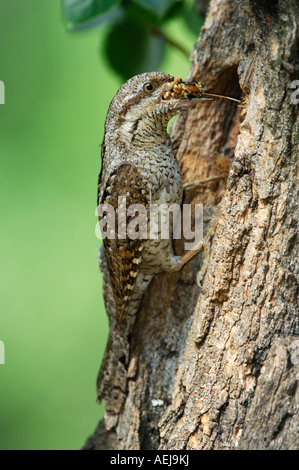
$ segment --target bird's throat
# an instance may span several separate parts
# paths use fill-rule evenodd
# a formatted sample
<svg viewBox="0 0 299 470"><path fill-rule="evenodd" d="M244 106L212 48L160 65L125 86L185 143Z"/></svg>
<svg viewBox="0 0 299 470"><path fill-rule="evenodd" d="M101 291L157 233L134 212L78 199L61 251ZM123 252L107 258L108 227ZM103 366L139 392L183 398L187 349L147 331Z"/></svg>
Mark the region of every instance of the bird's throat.
<svg viewBox="0 0 299 470"><path fill-rule="evenodd" d="M138 147L151 144L156 144L164 142L168 139L167 128L168 123L172 116L171 114L146 114L141 117L133 119L125 119L119 130L120 139L125 143L131 146Z"/></svg>

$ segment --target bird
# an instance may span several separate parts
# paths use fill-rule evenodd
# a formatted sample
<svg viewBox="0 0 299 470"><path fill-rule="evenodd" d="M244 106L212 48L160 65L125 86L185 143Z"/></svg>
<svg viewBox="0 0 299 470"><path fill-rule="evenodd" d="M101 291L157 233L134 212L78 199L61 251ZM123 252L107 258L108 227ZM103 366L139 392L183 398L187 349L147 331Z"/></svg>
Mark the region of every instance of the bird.
<svg viewBox="0 0 299 470"><path fill-rule="evenodd" d="M183 256L174 255L172 243L173 220L169 223L168 236L162 238L161 225L156 226L155 237L151 237L149 222L150 210L152 206L163 206L166 211L173 205L181 206L183 195L183 185L179 165L166 128L171 118L182 111L194 107L198 102L218 98L236 99L212 93L203 88L200 82L186 81L163 72L152 72L136 75L123 84L112 99L106 116L101 154L102 163L98 181L97 204L99 217L103 234L103 244L99 253L99 264L104 276L103 285L105 304L110 326L109 338L98 379L98 401L106 399L106 428L112 429L115 423L125 397L127 368L129 361L129 336L143 297L153 277L164 271L178 271L203 247L202 242ZM137 211L129 213L126 208L137 208L139 224L144 230L134 231L128 236L130 225Z"/></svg>
<svg viewBox="0 0 299 470"><path fill-rule="evenodd" d="M232 98L209 93L199 82L187 82L162 72L152 72L138 75L131 78L118 90L109 107L106 119L101 153L102 165L99 177L97 207L107 206L112 207L116 216L113 225L112 236L106 236L103 241L102 258L108 271L114 298L116 315L119 323L123 322L125 315L134 315L138 309L144 292L152 278L160 272L179 270L199 249L195 249L184 257L175 256L172 247L172 224L169 225L169 237L161 240L161 233L153 241L146 232L144 237L132 238L120 235L120 223L119 202L121 198L128 208L137 204L145 208L147 218L150 206L156 204L170 206L174 204L180 205L182 201L183 189L181 174L167 130L168 121L181 111L195 106L198 102L216 97ZM130 218L125 216L122 221L124 228L129 224Z"/></svg>

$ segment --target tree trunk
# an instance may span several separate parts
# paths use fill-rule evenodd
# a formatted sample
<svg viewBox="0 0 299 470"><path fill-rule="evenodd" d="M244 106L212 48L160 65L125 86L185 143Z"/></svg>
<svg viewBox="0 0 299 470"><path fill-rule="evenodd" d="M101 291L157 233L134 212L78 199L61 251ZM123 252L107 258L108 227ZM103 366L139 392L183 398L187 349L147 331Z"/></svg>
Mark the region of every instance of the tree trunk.
<svg viewBox="0 0 299 470"><path fill-rule="evenodd" d="M130 360L127 372L126 396L115 428L106 432L103 422L86 443L85 449L298 449L298 395L299 351L296 271L298 256L296 240L296 158L298 154L298 106L295 102L292 82L299 77L299 13L297 0L265 1L211 0L205 24L192 54L192 67L189 78L200 81L207 88L216 92L242 98L242 106L223 100L204 103L179 116L172 127L172 134L184 181L204 180L212 176L219 177L202 183L196 190L186 192L185 202L204 203L205 232L215 216L216 226L209 250L197 256L177 274L160 274L152 282L137 316L130 344ZM182 246L180 242L175 248L180 252Z"/></svg>

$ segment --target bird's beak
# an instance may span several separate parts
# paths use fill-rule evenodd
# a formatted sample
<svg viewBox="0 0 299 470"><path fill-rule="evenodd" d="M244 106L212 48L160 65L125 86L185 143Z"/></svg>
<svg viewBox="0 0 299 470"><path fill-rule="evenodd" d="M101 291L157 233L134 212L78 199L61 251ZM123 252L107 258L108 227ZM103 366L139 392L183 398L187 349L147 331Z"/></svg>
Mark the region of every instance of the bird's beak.
<svg viewBox="0 0 299 470"><path fill-rule="evenodd" d="M179 77L175 77L172 82L167 83L160 98L160 102L166 104L171 105L175 109L187 109L195 106L199 102L210 100L217 98L223 98L240 103L240 100L230 97L223 95L208 92L205 88L202 87L200 82L185 82Z"/></svg>
<svg viewBox="0 0 299 470"><path fill-rule="evenodd" d="M171 98L167 100L160 100L160 103L165 104L171 105L172 108L180 110L181 109L188 109L193 107L199 102L213 100L213 98L206 98L201 97L203 98L197 98L179 99L175 99Z"/></svg>

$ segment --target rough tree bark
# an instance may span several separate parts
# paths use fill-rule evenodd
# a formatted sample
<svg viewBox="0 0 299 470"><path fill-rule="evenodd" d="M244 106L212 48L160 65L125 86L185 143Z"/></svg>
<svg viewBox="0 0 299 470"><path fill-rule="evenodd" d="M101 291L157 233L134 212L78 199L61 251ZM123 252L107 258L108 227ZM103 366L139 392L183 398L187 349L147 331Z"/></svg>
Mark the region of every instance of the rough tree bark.
<svg viewBox="0 0 299 470"><path fill-rule="evenodd" d="M296 271L298 256L296 240L297 203L296 184L296 158L298 154L298 105L291 103L292 82L299 77L299 13L297 0L266 1L211 0L205 24L192 54L192 66L189 78L199 80L208 88L216 92L243 98L242 108L224 100L204 103L178 118L172 128L172 134L185 181L218 176L222 178L206 182L195 191L186 193L185 200L204 204L206 231L217 206L217 223L209 251L198 256L179 273L159 275L151 284L137 317L131 341L125 400L115 429L106 431L102 422L86 444L86 449L298 449L298 396L299 350Z"/></svg>

